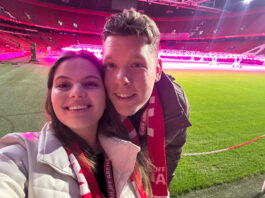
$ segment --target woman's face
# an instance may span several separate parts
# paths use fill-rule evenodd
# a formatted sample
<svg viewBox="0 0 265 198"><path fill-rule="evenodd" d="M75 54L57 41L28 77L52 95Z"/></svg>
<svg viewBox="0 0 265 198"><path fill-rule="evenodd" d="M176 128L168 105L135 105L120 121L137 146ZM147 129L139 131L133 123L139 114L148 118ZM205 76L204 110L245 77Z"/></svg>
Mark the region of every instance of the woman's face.
<svg viewBox="0 0 265 198"><path fill-rule="evenodd" d="M81 131L85 131L97 128L97 124L103 113L105 108L105 92L103 82L99 72L93 64L89 61L83 58L77 57L79 58L73 58L66 60L60 64L55 73L51 93L51 99L53 108L56 115L59 120L65 125L75 132Z"/></svg>

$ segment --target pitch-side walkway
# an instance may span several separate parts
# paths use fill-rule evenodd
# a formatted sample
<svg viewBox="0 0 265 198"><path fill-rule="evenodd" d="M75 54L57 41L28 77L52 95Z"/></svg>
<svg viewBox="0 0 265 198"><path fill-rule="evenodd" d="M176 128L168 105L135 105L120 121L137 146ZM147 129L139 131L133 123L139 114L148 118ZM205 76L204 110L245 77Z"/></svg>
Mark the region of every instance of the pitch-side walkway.
<svg viewBox="0 0 265 198"><path fill-rule="evenodd" d="M248 177L228 183L226 183L210 187L210 188L199 190L193 191L184 195L181 195L176 198L265 198L265 194L261 194L261 188L265 179L265 173L254 176Z"/></svg>

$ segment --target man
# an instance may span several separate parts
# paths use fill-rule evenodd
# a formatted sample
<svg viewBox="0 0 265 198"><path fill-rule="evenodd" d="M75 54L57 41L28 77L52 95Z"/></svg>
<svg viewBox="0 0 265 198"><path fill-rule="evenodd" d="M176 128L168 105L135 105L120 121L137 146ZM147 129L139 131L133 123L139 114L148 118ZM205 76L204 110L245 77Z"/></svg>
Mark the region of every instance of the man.
<svg viewBox="0 0 265 198"><path fill-rule="evenodd" d="M105 80L105 84L109 97L115 108L124 120L125 125L129 131L129 135L133 141L143 147L147 145L148 154L154 165L154 174L152 180L152 188L154 196L168 196L167 189L171 181L180 158L182 148L186 140L186 128L191 125L188 120L189 112L189 105L185 95L182 89L178 84L174 83L172 77L167 76L162 70L162 66L158 58L160 35L159 31L154 21L147 16L139 13L134 10L125 10L124 12L115 15L108 19L104 27L103 34L103 63L106 68Z"/></svg>

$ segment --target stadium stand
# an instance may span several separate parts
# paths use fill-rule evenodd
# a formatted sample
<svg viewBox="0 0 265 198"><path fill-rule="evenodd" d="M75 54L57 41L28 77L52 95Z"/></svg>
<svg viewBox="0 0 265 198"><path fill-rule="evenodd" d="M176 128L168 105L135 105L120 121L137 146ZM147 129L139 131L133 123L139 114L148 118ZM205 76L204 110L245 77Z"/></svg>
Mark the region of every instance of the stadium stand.
<svg viewBox="0 0 265 198"><path fill-rule="evenodd" d="M0 8L0 22L1 36L0 40L1 46L7 46L28 50L31 42L36 43L37 49L43 49L49 47L56 50L72 45L85 44L101 45L101 40L100 35L107 17L111 14L110 13L98 12L90 10L85 10L54 5L34 0L11 0L7 1L1 1ZM243 53L263 44L264 44L264 25L263 21L265 17L265 7L252 10L246 12L222 13L214 15L169 17L153 17L161 32L161 47L165 49L210 52Z"/></svg>

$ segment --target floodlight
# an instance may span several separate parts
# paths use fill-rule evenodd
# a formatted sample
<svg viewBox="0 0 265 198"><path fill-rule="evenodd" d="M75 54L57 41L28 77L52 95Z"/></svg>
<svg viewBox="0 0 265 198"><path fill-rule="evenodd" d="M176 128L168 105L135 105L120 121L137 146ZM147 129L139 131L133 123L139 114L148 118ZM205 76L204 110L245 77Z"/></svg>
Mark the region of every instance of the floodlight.
<svg viewBox="0 0 265 198"><path fill-rule="evenodd" d="M244 0L243 3L245 4L249 4L252 0Z"/></svg>

